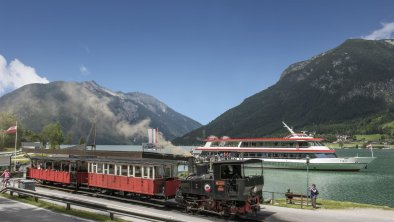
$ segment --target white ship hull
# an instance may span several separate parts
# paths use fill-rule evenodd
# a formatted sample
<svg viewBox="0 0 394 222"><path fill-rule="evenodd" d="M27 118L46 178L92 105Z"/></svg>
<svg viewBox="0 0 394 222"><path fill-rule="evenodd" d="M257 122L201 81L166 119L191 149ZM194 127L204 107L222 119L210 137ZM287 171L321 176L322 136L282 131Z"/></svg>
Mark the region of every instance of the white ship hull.
<svg viewBox="0 0 394 222"><path fill-rule="evenodd" d="M367 168L367 165L375 159L375 157L351 157L347 158L316 158L310 159L308 166L309 170L314 170L347 171L358 171ZM262 159L264 162L264 168L285 169L298 169L303 170L307 169L306 159Z"/></svg>

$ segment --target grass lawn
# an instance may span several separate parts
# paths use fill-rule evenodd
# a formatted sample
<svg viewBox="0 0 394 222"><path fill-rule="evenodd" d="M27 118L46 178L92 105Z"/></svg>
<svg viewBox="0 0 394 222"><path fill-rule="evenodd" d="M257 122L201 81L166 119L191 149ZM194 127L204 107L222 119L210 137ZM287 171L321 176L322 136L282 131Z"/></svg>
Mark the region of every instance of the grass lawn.
<svg viewBox="0 0 394 222"><path fill-rule="evenodd" d="M378 141L382 138L380 137L384 134L370 134L368 135L355 135L357 140L361 140L374 141Z"/></svg>
<svg viewBox="0 0 394 222"><path fill-rule="evenodd" d="M33 197L25 197L11 196L7 194L0 194L3 197L11 199L17 201L33 205L42 208L50 210L54 212L66 214L91 220L102 222L114 222L112 221L120 222L126 222L126 220L115 218L112 220L108 216L86 211L74 209L68 210L66 209L65 204L59 205L40 200L39 199L36 203Z"/></svg>
<svg viewBox="0 0 394 222"><path fill-rule="evenodd" d="M321 199L317 199L317 207L321 209L339 209L360 208L374 208L379 209L394 210L394 208L391 208L386 206L382 206L367 204L348 202L342 201L338 201ZM299 201L296 201L295 204L288 204L286 203L286 199L282 198L280 199L276 199L275 202L274 206L286 207L291 208L296 208L300 209L301 205ZM305 200L303 204L303 209L313 209L311 205L305 206ZM311 204L311 202L308 203Z"/></svg>

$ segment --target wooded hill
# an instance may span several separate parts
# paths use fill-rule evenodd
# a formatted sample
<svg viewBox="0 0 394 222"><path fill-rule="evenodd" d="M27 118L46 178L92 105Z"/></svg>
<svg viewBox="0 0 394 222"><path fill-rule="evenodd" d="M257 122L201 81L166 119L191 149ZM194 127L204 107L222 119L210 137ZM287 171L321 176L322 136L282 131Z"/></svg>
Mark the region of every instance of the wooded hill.
<svg viewBox="0 0 394 222"><path fill-rule="evenodd" d="M333 49L307 60L290 65L282 74L278 82L274 85L244 100L240 105L228 110L210 123L181 137L174 140L175 144L195 144L204 137L209 135L239 137L255 137L282 136L287 133L280 122L284 121L297 130L311 130L321 134L362 134L383 133L394 136L394 40L373 40L351 39Z"/></svg>

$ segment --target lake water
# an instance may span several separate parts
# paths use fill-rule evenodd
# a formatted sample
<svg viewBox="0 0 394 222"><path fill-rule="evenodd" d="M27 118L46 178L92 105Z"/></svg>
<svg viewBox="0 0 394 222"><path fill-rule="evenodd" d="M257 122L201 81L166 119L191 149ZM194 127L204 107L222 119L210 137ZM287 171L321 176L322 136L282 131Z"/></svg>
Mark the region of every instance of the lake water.
<svg viewBox="0 0 394 222"><path fill-rule="evenodd" d="M364 169L358 172L315 171L309 171L309 184L316 184L320 194L318 198L365 203L394 207L394 150L374 150L374 156L377 157L372 163L368 165L368 169ZM306 193L306 182L307 178L306 171L290 170L265 169L264 174L265 182L263 191L279 192L284 193L289 187L293 193ZM348 149L343 150L337 150L337 155L341 157L348 157L357 155L362 156L371 156L370 150ZM266 192L264 195L269 196Z"/></svg>
<svg viewBox="0 0 394 222"><path fill-rule="evenodd" d="M365 203L394 207L394 149L389 150L374 150L374 156L377 157L372 163L368 165L368 169L364 169L357 172L318 171L309 171L309 184L316 184L320 194L318 198ZM264 169L264 174L265 182L263 190L266 191L284 193L289 187L293 193L306 193L306 171L300 170L290 170ZM343 149L337 151L338 156L342 157L361 156L371 156L371 151L362 149ZM110 150L139 151L143 150L141 146L128 145L122 146L117 145L115 146L97 146L97 150ZM265 197L269 198L271 194L265 193ZM192 147L184 147L185 150L190 150Z"/></svg>

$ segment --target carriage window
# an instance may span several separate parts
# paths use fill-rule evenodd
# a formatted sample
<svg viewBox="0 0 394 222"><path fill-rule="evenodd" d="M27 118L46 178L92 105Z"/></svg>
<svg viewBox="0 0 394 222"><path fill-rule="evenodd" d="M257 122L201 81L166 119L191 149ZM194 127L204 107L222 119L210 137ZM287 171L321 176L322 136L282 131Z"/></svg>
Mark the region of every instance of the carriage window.
<svg viewBox="0 0 394 222"><path fill-rule="evenodd" d="M159 166L155 166L154 169L155 167L155 178L162 178L164 174L164 172L163 167Z"/></svg>
<svg viewBox="0 0 394 222"><path fill-rule="evenodd" d="M135 172L135 177L141 177L141 167L139 166L135 166L135 170L134 174Z"/></svg>
<svg viewBox="0 0 394 222"><path fill-rule="evenodd" d="M92 173L96 173L97 171L97 163L91 163L90 173L91 172Z"/></svg>
<svg viewBox="0 0 394 222"><path fill-rule="evenodd" d="M126 165L121 165L120 169L121 167L119 175L126 176L128 176L128 166Z"/></svg>
<svg viewBox="0 0 394 222"><path fill-rule="evenodd" d="M122 165L115 165L115 175L119 175L120 176L122 172Z"/></svg>
<svg viewBox="0 0 394 222"><path fill-rule="evenodd" d="M171 177L171 166L165 166L165 178L167 178Z"/></svg>
<svg viewBox="0 0 394 222"><path fill-rule="evenodd" d="M130 177L134 177L134 166L130 165L129 168L129 172L128 176Z"/></svg>
<svg viewBox="0 0 394 222"><path fill-rule="evenodd" d="M149 167L143 167L143 178L149 178Z"/></svg>
<svg viewBox="0 0 394 222"><path fill-rule="evenodd" d="M115 172L115 168L113 164L108 164L108 174L112 174L112 176Z"/></svg>
<svg viewBox="0 0 394 222"><path fill-rule="evenodd" d="M61 165L62 171L69 172L70 171L69 167L69 163L63 163L62 167Z"/></svg>
<svg viewBox="0 0 394 222"><path fill-rule="evenodd" d="M102 163L98 163L97 166L97 173L102 174L103 172L103 164Z"/></svg>
<svg viewBox="0 0 394 222"><path fill-rule="evenodd" d="M104 165L103 168L103 174L108 174L108 169L109 171L108 166L108 164L102 164Z"/></svg>
<svg viewBox="0 0 394 222"><path fill-rule="evenodd" d="M173 165L171 166L172 172L171 173L171 177L176 177L178 174L178 169L177 165Z"/></svg>
<svg viewBox="0 0 394 222"><path fill-rule="evenodd" d="M57 161L55 162L54 162L53 166L54 166L53 170L55 170L59 171L61 167L61 163Z"/></svg>
<svg viewBox="0 0 394 222"><path fill-rule="evenodd" d="M50 162L46 162L45 165L45 169L52 169L52 163Z"/></svg>
<svg viewBox="0 0 394 222"><path fill-rule="evenodd" d="M154 177L153 174L154 176L153 171L153 167L149 167L149 174L150 178L154 178Z"/></svg>

